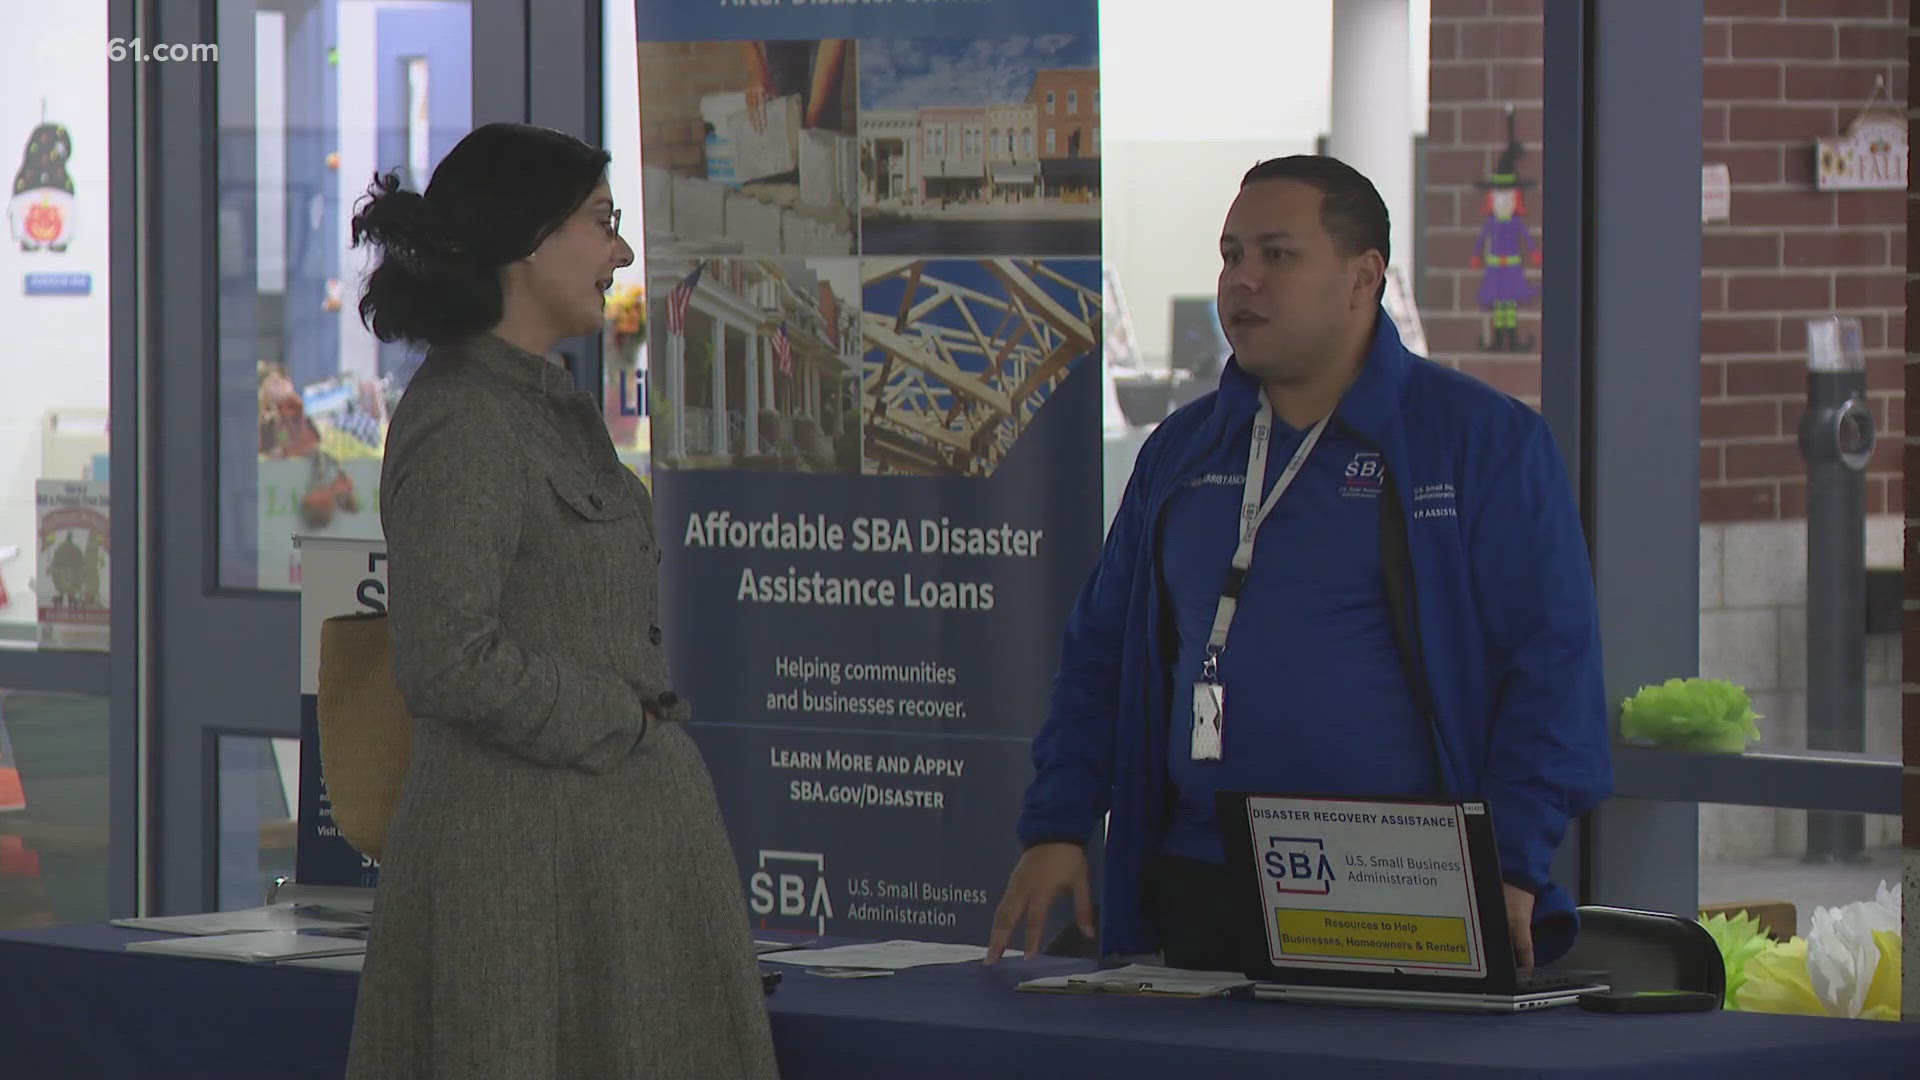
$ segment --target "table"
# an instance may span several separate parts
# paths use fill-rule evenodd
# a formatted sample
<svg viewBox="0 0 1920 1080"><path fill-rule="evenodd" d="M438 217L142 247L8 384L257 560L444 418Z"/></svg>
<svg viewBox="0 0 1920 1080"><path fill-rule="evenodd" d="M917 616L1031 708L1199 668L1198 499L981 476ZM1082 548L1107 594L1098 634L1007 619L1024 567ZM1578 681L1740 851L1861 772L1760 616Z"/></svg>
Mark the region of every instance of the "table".
<svg viewBox="0 0 1920 1080"><path fill-rule="evenodd" d="M1600 1015L1573 1008L1495 1015L1348 1008L1248 1000L1180 1000L1017 993L1012 985L1029 976L1087 969L1085 961L1044 960L923 967L880 978L842 980L811 975L790 966L769 1002L783 1077L935 1080L1026 1075L1124 1080L1135 1077L1273 1075L1386 1078L1713 1078L1893 1077L1920 1059L1920 1025L1725 1012L1652 1016ZM358 977L349 974L125 953L125 942L161 936L95 924L0 933L0 1075L10 1080L225 1080L338 1080L343 1069Z"/></svg>

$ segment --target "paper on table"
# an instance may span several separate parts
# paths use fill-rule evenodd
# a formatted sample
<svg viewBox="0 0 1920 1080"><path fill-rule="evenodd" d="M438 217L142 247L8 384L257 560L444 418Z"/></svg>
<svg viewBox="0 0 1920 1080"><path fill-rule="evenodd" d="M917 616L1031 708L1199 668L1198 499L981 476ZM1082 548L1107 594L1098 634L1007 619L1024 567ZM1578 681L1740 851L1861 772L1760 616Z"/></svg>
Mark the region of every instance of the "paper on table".
<svg viewBox="0 0 1920 1080"><path fill-rule="evenodd" d="M977 961L986 956L986 948L975 945L895 940L892 941L761 954L759 960L807 966L898 970L919 966ZM1020 956L1017 950L1007 950L1006 956Z"/></svg>
<svg viewBox="0 0 1920 1080"><path fill-rule="evenodd" d="M316 885L286 881L277 883L267 897L268 904L281 903L315 906L369 915L374 911L377 890L371 887Z"/></svg>
<svg viewBox="0 0 1920 1080"><path fill-rule="evenodd" d="M362 952L367 948L367 931L359 928L311 928L299 930L284 930L171 938L128 943L124 949L134 952L247 962L273 961L291 958Z"/></svg>
<svg viewBox="0 0 1920 1080"><path fill-rule="evenodd" d="M1018 989L1070 992L1103 992L1192 997L1213 996L1251 985L1253 981L1236 972L1192 970L1137 964L1117 968L1078 974L1035 979L1019 984Z"/></svg>
<svg viewBox="0 0 1920 1080"><path fill-rule="evenodd" d="M112 925L127 928L194 936L311 928L342 927L365 927L369 925L370 914L307 904L283 903L240 910L171 916L114 919Z"/></svg>
<svg viewBox="0 0 1920 1080"><path fill-rule="evenodd" d="M362 971L365 953L296 958L278 961L278 966L296 966L343 972L357 973Z"/></svg>

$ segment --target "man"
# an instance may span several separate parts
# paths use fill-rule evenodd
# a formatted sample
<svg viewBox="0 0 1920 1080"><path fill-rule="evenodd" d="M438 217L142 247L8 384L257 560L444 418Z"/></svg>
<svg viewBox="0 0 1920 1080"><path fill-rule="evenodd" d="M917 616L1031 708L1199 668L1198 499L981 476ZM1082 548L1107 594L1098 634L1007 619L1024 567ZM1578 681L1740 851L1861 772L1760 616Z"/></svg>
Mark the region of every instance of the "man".
<svg viewBox="0 0 1920 1080"><path fill-rule="evenodd" d="M1574 936L1573 902L1547 875L1567 823L1609 794L1611 779L1596 609L1580 521L1556 447L1543 420L1525 405L1407 351L1380 305L1389 250L1387 211L1371 183L1348 166L1323 156L1264 161L1246 174L1220 237L1219 314L1233 351L1217 390L1168 416L1143 447L1102 553L1067 625L1048 719L1032 746L1036 771L1017 830L1026 847L997 912L987 961L997 961L1022 921L1030 955L1053 903L1070 893L1080 931L1094 936L1086 843L1107 818L1100 948L1105 955L1161 952L1172 966L1238 970L1214 791L1238 789L1485 800L1495 825L1509 922L1521 968L1562 956ZM1404 603L1389 603L1389 581L1407 582ZM1396 609L1407 624L1405 645L1396 634Z"/></svg>

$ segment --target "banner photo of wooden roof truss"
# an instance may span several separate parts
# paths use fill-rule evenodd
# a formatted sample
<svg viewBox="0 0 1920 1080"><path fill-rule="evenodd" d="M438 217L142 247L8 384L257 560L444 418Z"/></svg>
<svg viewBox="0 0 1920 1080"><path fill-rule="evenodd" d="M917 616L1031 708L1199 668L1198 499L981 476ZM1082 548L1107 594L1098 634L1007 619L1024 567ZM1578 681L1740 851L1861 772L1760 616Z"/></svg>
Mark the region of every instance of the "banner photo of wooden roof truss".
<svg viewBox="0 0 1920 1080"><path fill-rule="evenodd" d="M1078 359L1093 352L1101 341L1102 295L1098 260L986 259L862 260L865 301L862 323L865 348L861 380L866 473L990 476Z"/></svg>

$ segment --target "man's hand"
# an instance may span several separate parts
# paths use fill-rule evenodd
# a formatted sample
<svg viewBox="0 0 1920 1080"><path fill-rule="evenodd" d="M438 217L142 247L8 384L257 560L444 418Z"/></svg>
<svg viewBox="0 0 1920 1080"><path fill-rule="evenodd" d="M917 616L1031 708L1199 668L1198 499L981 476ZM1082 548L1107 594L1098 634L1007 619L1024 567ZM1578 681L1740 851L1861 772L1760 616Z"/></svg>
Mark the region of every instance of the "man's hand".
<svg viewBox="0 0 1920 1080"><path fill-rule="evenodd" d="M1077 925L1090 940L1097 936L1093 926L1088 865L1083 847L1069 842L1039 843L1025 852L1016 866L995 915L985 963L997 963L1017 926L1024 920L1027 925L1025 954L1030 958L1041 952L1041 936L1050 910L1062 894L1072 891Z"/></svg>
<svg viewBox="0 0 1920 1080"><path fill-rule="evenodd" d="M1502 883L1516 967L1522 972L1531 970L1534 963L1534 954L1531 933L1531 918L1536 900L1533 894L1514 885Z"/></svg>

